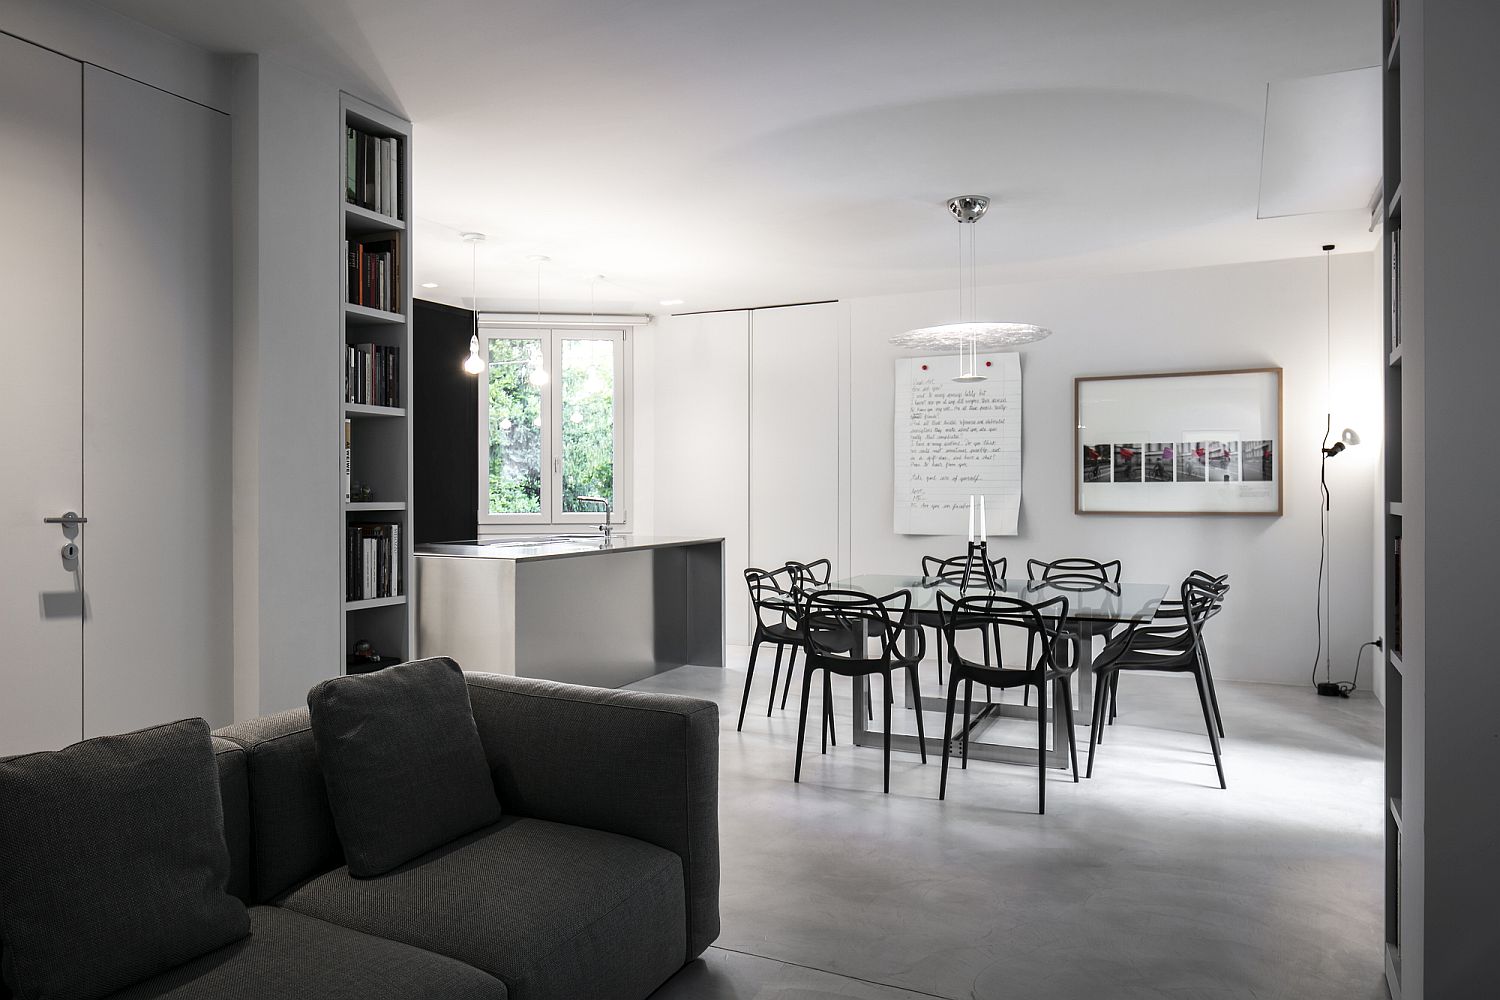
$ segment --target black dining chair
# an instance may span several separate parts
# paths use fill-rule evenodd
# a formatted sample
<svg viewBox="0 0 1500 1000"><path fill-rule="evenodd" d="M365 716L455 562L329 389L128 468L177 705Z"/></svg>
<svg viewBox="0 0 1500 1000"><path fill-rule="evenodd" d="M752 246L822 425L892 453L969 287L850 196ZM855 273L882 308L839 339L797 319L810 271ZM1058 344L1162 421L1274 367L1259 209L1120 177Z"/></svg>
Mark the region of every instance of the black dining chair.
<svg viewBox="0 0 1500 1000"><path fill-rule="evenodd" d="M1093 667L1100 681L1093 709L1087 773L1091 777L1096 746L1103 743L1102 726L1113 698L1115 677L1122 671L1148 671L1191 674L1194 678L1221 788L1227 788L1222 762L1220 744L1203 667L1203 634L1206 623L1218 614L1229 588L1227 584L1215 585L1199 577L1189 576L1181 586L1182 619L1165 625L1130 626L1110 639Z"/></svg>
<svg viewBox="0 0 1500 1000"><path fill-rule="evenodd" d="M1032 582L1047 582L1056 585L1065 585L1069 583L1085 584L1092 580L1117 585L1120 580L1122 565L1118 559L1105 562L1086 557L1064 557L1049 561L1031 558L1027 562L1028 579ZM1108 627L1101 629L1084 620L1074 624L1079 646L1078 652L1081 656L1086 646L1091 654L1093 638L1097 635L1108 635ZM1023 704L1029 704L1029 688L1023 698Z"/></svg>
<svg viewBox="0 0 1500 1000"><path fill-rule="evenodd" d="M794 591L812 591L820 589L826 589L830 581L832 570L831 559L821 558L809 562L787 561L785 567L791 576L791 586ZM787 673L783 686L780 708L785 709L794 674L798 649L794 647L789 657ZM868 718L873 719L873 712L868 687L866 691L867 713ZM774 684L771 696L774 700Z"/></svg>
<svg viewBox="0 0 1500 1000"><path fill-rule="evenodd" d="M894 700L892 674L896 669L907 669L915 704L921 762L926 763L925 733L917 668L925 652L925 635L911 613L912 597L908 589L883 597L852 590L825 590L802 594L801 622L805 638L805 658L794 777L794 782L800 782L809 698L815 672L824 672L825 716L829 714L830 674L863 679L867 685L875 675L884 678L884 792L889 793L890 765L891 711ZM849 635L866 636L869 640L849 649ZM915 647L909 655L905 650L908 636Z"/></svg>
<svg viewBox="0 0 1500 1000"><path fill-rule="evenodd" d="M1215 725L1221 740L1226 736L1206 643L1202 643L1199 650ZM1179 628L1186 628L1186 609L1180 599L1161 601L1152 621L1151 625L1169 628L1175 622ZM1188 577L1198 579L1211 588L1228 591L1227 574L1216 576L1195 568ZM1118 690L1121 672L1115 672L1111 681L1112 691L1108 724L1114 724L1118 709Z"/></svg>
<svg viewBox="0 0 1500 1000"><path fill-rule="evenodd" d="M1008 564L1005 556L984 560L976 555L945 557L922 556L921 565L924 579L962 584L966 582L973 586L995 589L1005 580ZM941 651L941 629L934 623L935 647ZM938 656L938 682L943 684L943 655Z"/></svg>
<svg viewBox="0 0 1500 1000"><path fill-rule="evenodd" d="M1068 600L1060 596L1036 604L996 594L966 596L954 599L940 593L937 598L945 653L949 663L944 744L939 798L945 798L958 684L964 684L963 729L961 739L962 768L967 767L973 686L976 682L988 688L1035 688L1038 696L1038 812L1045 814L1047 755L1048 693L1051 689L1057 706L1061 707L1075 784L1078 780L1071 681L1076 665L1064 651L1071 648L1064 640L1063 627L1068 618ZM1027 653L1020 664L1006 666L999 641L995 645L995 662L977 662L962 656L957 645L963 632L977 632L981 634L1025 632Z"/></svg>
<svg viewBox="0 0 1500 1000"><path fill-rule="evenodd" d="M754 630L746 679L736 730L742 730L759 650L762 644L769 643L776 647L776 658L766 716L771 714L784 651L790 648L793 660L804 641L799 619L798 592L793 584L794 574L786 566L774 571L751 567L743 571L754 613ZM829 697L823 724L826 732L834 724ZM852 645L853 637L845 636L844 643Z"/></svg>

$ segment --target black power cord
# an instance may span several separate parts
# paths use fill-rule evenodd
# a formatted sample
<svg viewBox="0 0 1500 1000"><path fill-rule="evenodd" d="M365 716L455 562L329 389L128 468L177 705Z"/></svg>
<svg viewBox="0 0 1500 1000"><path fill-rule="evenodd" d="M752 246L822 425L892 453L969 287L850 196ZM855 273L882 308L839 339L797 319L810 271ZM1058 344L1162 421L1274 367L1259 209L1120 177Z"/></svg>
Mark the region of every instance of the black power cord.
<svg viewBox="0 0 1500 1000"><path fill-rule="evenodd" d="M1357 690L1357 680L1362 656L1365 649L1371 647L1383 649L1383 641L1378 638L1363 644L1357 652L1353 680L1335 682L1329 681L1319 682L1316 686L1318 694L1323 696L1348 698L1353 691Z"/></svg>

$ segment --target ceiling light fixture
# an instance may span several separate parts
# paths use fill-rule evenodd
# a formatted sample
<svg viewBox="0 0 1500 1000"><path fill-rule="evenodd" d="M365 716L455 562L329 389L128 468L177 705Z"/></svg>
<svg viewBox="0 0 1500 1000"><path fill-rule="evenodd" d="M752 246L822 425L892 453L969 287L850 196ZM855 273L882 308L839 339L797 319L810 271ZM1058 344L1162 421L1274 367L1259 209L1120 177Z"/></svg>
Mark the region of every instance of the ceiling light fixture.
<svg viewBox="0 0 1500 1000"><path fill-rule="evenodd" d="M480 353L480 344L478 336L478 320L479 312L477 300L477 245L486 239L485 234L477 232L460 233L462 239L471 245L471 304L473 323L468 355L462 365L464 371L471 375L478 375L486 370L486 364Z"/></svg>
<svg viewBox="0 0 1500 1000"><path fill-rule="evenodd" d="M964 383L985 381L987 377L980 372L978 364L979 348L991 349L1014 346L1039 341L1051 335L1051 330L1033 324L978 321L975 317L977 310L977 270L975 249L974 226L988 211L991 199L982 195L964 195L949 199L946 205L951 216L960 224L959 257L959 322L917 328L892 337L890 341L894 346L931 351L957 350L960 357L960 371L953 381Z"/></svg>
<svg viewBox="0 0 1500 1000"><path fill-rule="evenodd" d="M438 283L434 282L423 282L420 287L427 289L433 289L439 287Z"/></svg>
<svg viewBox="0 0 1500 1000"><path fill-rule="evenodd" d="M678 298L666 299L660 300L659 304L664 307L668 307L677 306L685 304L685 300Z"/></svg>

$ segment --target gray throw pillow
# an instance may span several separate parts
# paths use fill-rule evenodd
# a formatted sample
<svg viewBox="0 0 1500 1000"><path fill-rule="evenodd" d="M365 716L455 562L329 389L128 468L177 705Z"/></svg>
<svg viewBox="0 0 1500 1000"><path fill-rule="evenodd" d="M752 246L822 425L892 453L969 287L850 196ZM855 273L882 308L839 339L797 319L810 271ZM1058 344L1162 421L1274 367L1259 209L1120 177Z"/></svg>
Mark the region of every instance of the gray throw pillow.
<svg viewBox="0 0 1500 1000"><path fill-rule="evenodd" d="M472 712L466 683L458 664L445 657L408 662L366 674L342 676L320 683L307 695L313 734L334 820L351 876L374 877L501 818L501 810Z"/></svg>
<svg viewBox="0 0 1500 1000"><path fill-rule="evenodd" d="M250 922L244 905L225 891L229 869L217 768L205 720L195 718L127 734L93 739L59 750L0 760L0 939L3 943L3 979L18 1000L94 1000L166 971L248 935Z"/></svg>

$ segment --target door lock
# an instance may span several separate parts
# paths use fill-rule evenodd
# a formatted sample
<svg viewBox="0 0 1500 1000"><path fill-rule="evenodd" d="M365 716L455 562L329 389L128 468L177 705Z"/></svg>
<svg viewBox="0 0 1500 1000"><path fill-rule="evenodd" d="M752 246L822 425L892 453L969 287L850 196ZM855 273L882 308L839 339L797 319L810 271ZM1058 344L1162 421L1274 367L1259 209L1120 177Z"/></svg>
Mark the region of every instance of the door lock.
<svg viewBox="0 0 1500 1000"><path fill-rule="evenodd" d="M77 560L79 552L79 548L76 543L69 542L62 547L61 552L61 557L65 563L71 563Z"/></svg>

